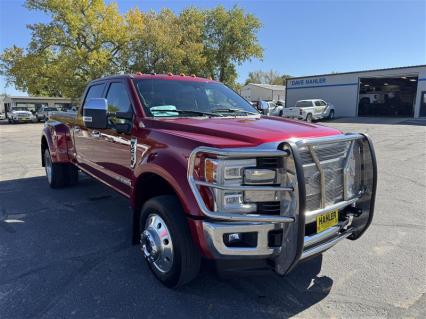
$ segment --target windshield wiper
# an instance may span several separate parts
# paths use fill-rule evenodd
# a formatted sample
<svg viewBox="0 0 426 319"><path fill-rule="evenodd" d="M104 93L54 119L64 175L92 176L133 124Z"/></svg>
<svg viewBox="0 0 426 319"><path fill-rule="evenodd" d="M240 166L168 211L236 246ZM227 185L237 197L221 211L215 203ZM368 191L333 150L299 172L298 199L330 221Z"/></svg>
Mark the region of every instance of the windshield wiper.
<svg viewBox="0 0 426 319"><path fill-rule="evenodd" d="M159 109L157 110L153 110L149 112L153 113L157 112L166 113L171 113L186 114L205 115L216 117L223 117L223 115L215 113L205 112L201 111L189 110L177 110L179 109L173 110Z"/></svg>
<svg viewBox="0 0 426 319"><path fill-rule="evenodd" d="M217 108L212 110L213 113L242 113L254 115L257 115L258 113L247 111L243 109L235 108Z"/></svg>

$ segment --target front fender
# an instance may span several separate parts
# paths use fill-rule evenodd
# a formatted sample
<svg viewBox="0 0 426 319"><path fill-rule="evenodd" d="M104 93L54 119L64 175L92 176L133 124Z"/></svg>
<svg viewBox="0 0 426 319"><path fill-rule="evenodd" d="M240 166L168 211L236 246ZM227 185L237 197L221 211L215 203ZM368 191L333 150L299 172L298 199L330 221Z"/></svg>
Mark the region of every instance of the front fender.
<svg viewBox="0 0 426 319"><path fill-rule="evenodd" d="M45 142L49 150L51 156L52 162L57 163L69 163L71 160L69 155L69 151L72 146L72 142L70 133L69 129L66 125L62 123L57 122L55 123L46 123L44 128L42 132L42 153L43 151L43 139Z"/></svg>
<svg viewBox="0 0 426 319"><path fill-rule="evenodd" d="M143 175L149 173L157 175L164 179L172 188L178 197L184 210L185 214L198 217L202 215L188 182L187 175L187 157L176 151L176 153L170 149L157 149L145 156L140 163L134 170L135 180L137 180ZM132 206L135 207L137 200L136 188L133 188L131 196Z"/></svg>

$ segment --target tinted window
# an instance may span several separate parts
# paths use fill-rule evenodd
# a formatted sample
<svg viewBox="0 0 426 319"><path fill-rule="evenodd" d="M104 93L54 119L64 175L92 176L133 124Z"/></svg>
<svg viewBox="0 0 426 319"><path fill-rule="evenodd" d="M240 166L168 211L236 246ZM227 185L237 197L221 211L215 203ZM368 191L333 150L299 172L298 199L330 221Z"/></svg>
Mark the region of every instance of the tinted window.
<svg viewBox="0 0 426 319"><path fill-rule="evenodd" d="M315 101L315 106L322 106L321 102L319 101Z"/></svg>
<svg viewBox="0 0 426 319"><path fill-rule="evenodd" d="M326 106L327 105L326 102L321 100L322 101L319 101L321 106Z"/></svg>
<svg viewBox="0 0 426 319"><path fill-rule="evenodd" d="M146 80L137 80L136 85L147 113L157 116L152 108L166 110L170 110L170 116L179 116L182 114L174 113L173 110L187 110L203 112L220 112L220 110L233 109L238 109L257 114L257 111L244 99L236 93L221 83L211 82L185 81L174 80L146 79ZM168 115L163 112L162 115ZM184 116L188 116L185 112ZM244 115L244 113L238 113Z"/></svg>
<svg viewBox="0 0 426 319"><path fill-rule="evenodd" d="M126 113L130 111L131 103L125 85L122 83L111 83L107 93L108 109L109 112L117 112Z"/></svg>
<svg viewBox="0 0 426 319"><path fill-rule="evenodd" d="M104 86L103 82L102 84L98 84L92 85L88 90L85 99L84 104L86 104L89 99L96 98L101 98L103 92Z"/></svg>
<svg viewBox="0 0 426 319"><path fill-rule="evenodd" d="M312 101L299 101L296 103L296 107L312 107Z"/></svg>

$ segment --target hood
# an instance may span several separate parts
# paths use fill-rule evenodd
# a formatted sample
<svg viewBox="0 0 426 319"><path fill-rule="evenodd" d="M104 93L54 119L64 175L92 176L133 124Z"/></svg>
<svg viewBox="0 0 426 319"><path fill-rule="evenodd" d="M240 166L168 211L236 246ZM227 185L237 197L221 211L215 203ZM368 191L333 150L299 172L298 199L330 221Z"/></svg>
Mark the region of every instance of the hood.
<svg viewBox="0 0 426 319"><path fill-rule="evenodd" d="M276 117L261 116L263 117L217 118L185 118L163 119L147 119L145 123L146 127L176 136L197 141L204 145L216 147L246 147L255 146L264 143L282 141L291 138L297 138L320 137L341 134L339 130L320 125Z"/></svg>
<svg viewBox="0 0 426 319"><path fill-rule="evenodd" d="M33 114L29 111L16 110L12 110L12 113L15 114L20 115L18 114L25 115L31 115Z"/></svg>

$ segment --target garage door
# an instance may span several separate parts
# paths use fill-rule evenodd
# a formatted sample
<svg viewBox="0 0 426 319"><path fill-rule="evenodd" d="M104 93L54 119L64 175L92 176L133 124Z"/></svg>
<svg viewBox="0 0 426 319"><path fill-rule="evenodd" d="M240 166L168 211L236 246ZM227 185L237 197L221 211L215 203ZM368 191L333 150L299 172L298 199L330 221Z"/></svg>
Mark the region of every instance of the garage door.
<svg viewBox="0 0 426 319"><path fill-rule="evenodd" d="M418 76L401 76L399 77L378 77L360 78L359 93L358 116L378 116L401 117L414 117L414 108L417 86Z"/></svg>

